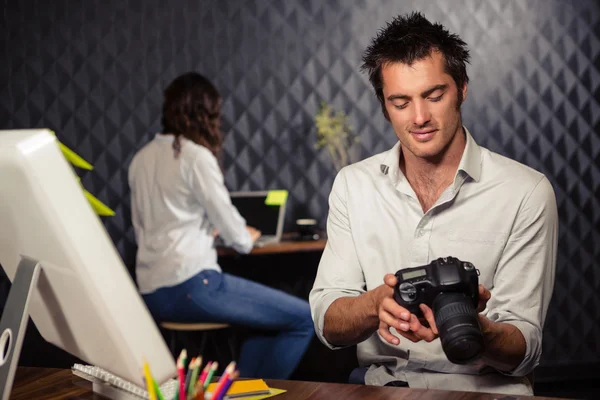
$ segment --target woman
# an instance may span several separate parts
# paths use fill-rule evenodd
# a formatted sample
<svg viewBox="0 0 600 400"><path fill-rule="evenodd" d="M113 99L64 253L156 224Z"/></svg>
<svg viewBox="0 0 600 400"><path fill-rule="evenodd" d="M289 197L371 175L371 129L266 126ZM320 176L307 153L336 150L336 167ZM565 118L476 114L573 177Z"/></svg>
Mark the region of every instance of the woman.
<svg viewBox="0 0 600 400"><path fill-rule="evenodd" d="M242 376L283 379L289 378L305 352L314 332L308 302L276 290L223 272L218 265L214 241L216 231L226 244L243 253L248 253L261 232L248 226L231 202L218 161L222 145L222 135L220 130L221 98L215 87L204 76L191 72L176 78L165 91L162 117L163 133L159 133L135 155L129 169L129 181L132 199L132 217L138 249L136 264L136 271L139 289L151 313L158 321L223 322L276 332L278 334L251 337L243 343L238 364Z"/></svg>

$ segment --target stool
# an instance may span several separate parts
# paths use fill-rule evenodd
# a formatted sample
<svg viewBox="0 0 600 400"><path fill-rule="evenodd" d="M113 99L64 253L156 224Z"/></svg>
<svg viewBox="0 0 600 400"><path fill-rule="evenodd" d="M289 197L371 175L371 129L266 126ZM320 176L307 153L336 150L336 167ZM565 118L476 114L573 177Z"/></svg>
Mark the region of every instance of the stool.
<svg viewBox="0 0 600 400"><path fill-rule="evenodd" d="M207 322L197 323L175 322L169 322L165 321L160 323L161 327L169 332L170 338L170 348L173 355L177 358L177 336L178 332L202 332L198 354L204 354L207 342L211 333L217 331L229 328L232 326L226 323L219 323ZM230 353L230 357L226 357L226 359L234 360L236 355L235 347L231 340L228 340L229 349ZM218 354L220 359L222 358L218 346L215 346L215 350Z"/></svg>

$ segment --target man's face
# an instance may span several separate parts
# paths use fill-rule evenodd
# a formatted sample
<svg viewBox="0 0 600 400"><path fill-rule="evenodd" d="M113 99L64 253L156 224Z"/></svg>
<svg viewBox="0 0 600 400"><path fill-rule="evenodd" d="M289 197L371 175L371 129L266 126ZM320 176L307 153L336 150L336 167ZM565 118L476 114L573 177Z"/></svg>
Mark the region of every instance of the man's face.
<svg viewBox="0 0 600 400"><path fill-rule="evenodd" d="M410 65L399 63L390 63L382 67L383 91L385 106L392 126L401 143L404 152L408 151L416 157L433 161L441 156L452 144L457 132L461 132L461 122L456 85L451 76L444 71L444 63L443 56L438 52L433 52L431 55ZM462 88L464 100L466 97L467 87Z"/></svg>

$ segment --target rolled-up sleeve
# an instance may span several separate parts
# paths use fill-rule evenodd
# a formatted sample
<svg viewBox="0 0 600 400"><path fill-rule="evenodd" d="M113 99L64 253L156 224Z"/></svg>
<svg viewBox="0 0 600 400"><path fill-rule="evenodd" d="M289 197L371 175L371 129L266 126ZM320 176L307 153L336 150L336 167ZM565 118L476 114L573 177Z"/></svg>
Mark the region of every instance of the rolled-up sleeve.
<svg viewBox="0 0 600 400"><path fill-rule="evenodd" d="M189 172L188 179L193 192L206 211L208 219L217 230L225 245L233 248L240 253L249 253L254 247L249 233L246 228L246 222L232 203L229 193L224 183L224 178L215 157L206 151L198 154Z"/></svg>
<svg viewBox="0 0 600 400"><path fill-rule="evenodd" d="M555 195L550 183L544 176L532 190L528 197L524 199L503 253L500 259L494 279L491 298L487 305L487 317L492 321L512 324L520 330L525 339L527 347L524 359L518 367L511 371L502 373L515 376L525 376L538 365L542 348L542 332L547 310L553 291L555 274L558 228L558 219Z"/></svg>
<svg viewBox="0 0 600 400"><path fill-rule="evenodd" d="M358 259L353 241L347 199L347 183L345 175L348 171L348 167L341 170L335 179L329 199L329 210L327 224L327 243L320 261L314 285L309 296L309 300L316 333L321 342L332 349L342 348L327 341L323 335L325 315L331 304L340 297L358 296L365 292L365 279Z"/></svg>

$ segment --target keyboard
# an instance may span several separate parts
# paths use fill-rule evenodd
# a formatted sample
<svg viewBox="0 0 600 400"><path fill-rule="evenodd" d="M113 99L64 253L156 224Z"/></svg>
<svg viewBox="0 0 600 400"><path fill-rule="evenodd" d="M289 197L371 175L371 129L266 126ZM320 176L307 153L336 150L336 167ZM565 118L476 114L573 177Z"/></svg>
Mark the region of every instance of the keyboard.
<svg viewBox="0 0 600 400"><path fill-rule="evenodd" d="M262 247L268 244L277 243L280 241L277 236L273 235L266 235L258 238L254 243L254 247Z"/></svg>
<svg viewBox="0 0 600 400"><path fill-rule="evenodd" d="M149 394L146 389L123 379L99 367L80 364L74 364L72 368L73 374L92 382L94 392L114 400L132 400L149 399ZM159 387L164 399L173 399L177 391L178 385L178 380L174 379L170 379Z"/></svg>

